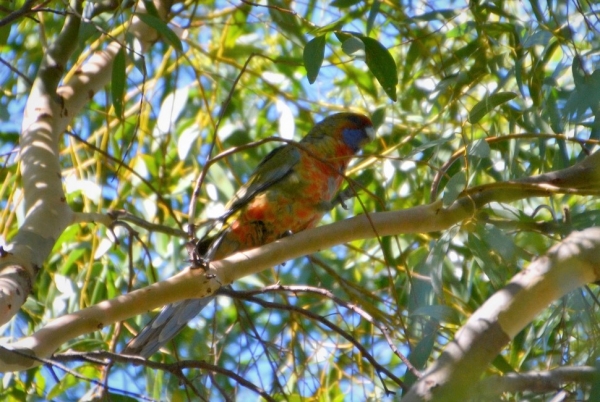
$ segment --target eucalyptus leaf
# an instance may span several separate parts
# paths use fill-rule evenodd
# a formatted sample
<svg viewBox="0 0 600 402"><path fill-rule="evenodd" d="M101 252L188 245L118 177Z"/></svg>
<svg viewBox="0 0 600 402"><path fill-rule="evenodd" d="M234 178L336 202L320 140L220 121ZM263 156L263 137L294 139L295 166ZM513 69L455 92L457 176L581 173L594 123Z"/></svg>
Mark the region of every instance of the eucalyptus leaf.
<svg viewBox="0 0 600 402"><path fill-rule="evenodd" d="M303 56L304 63L307 73L307 77L310 84L315 82L324 59L325 46L326 42L326 35L322 35L314 38L307 43L304 49Z"/></svg>
<svg viewBox="0 0 600 402"><path fill-rule="evenodd" d="M468 119L471 124L475 124L491 111L498 106L511 100L517 97L517 94L513 92L499 92L489 96L485 98L481 101L476 104L469 113Z"/></svg>

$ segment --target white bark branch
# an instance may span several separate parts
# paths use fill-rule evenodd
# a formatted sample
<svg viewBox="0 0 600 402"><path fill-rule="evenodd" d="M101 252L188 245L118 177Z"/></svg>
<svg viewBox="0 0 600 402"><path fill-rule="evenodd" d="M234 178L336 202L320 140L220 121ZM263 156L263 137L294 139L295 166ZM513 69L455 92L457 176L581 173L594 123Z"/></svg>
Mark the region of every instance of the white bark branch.
<svg viewBox="0 0 600 402"><path fill-rule="evenodd" d="M23 224L4 250L0 250L0 325L11 319L22 306L31 290L37 274L50 253L57 239L68 226L76 221L73 212L67 204L63 188L59 158L59 146L62 136L68 125L88 103L97 91L103 88L110 80L113 60L121 45L116 41L109 43L105 50L97 51L76 71L62 86L57 87L66 70L66 65L76 47L80 21L82 0L72 0L72 7L62 30L43 58L26 105L20 142L20 157L26 216ZM156 31L142 23L138 18L134 18L130 31L134 32L145 48L158 37ZM157 5L159 12L166 16L166 0Z"/></svg>
<svg viewBox="0 0 600 402"><path fill-rule="evenodd" d="M76 337L99 329L105 326L146 312L177 301L212 294L221 286L230 284L234 281L292 259L355 240L371 238L377 234L381 236L409 233L422 233L440 231L472 216L476 209L487 202L498 200L508 201L560 191L544 180L556 182L577 172L580 185L587 188L594 182L598 183L598 171L594 164L600 162L600 152L572 167L535 178L528 178L526 184L518 182L475 189L448 208L443 208L440 202L399 211L383 212L360 216L302 232L255 249L235 254L223 260L212 262L206 274L202 269L186 270L164 281L68 315L57 318L35 333L0 350L0 371L24 370L40 363L11 353L10 349L17 349L24 353L39 357L48 357L63 344ZM593 267L582 265L573 272L563 269L559 278L551 275L541 277L539 286L549 294L541 301L526 295L519 299L518 315L525 310L525 317L515 318L502 312L502 332L512 336L532 318L534 314L563 292L594 280ZM486 303L483 308L487 315L499 314L496 305L501 302L506 303L514 286L524 286L530 275L524 273L524 279L516 278L518 285L509 285L509 293L502 293L491 302ZM474 324L466 326L465 335L461 335L459 349L474 338L474 334L486 329L485 322L479 318L481 313L476 313ZM494 352L508 341L509 335L503 335L499 340ZM482 360L484 366L495 354ZM559 285L559 290L548 291ZM579 239L576 234L569 238ZM594 253L590 250L586 250L589 255Z"/></svg>
<svg viewBox="0 0 600 402"><path fill-rule="evenodd" d="M41 267L61 233L70 222L72 211L66 203L66 198L62 186L59 159L59 141L64 128L59 123L62 112L61 103L56 93L57 86L65 71L68 60L75 48L80 23L80 19L73 14L69 14L62 30L53 44L49 48L42 61L25 108L20 144L20 156L25 208L25 221L7 248L0 263L0 323L5 323L16 313L24 302ZM81 0L71 2L76 13L81 13Z"/></svg>
<svg viewBox="0 0 600 402"><path fill-rule="evenodd" d="M549 250L547 254L532 262L527 269L519 273L502 289L489 298L469 319L456 335L455 340L449 344L436 362L430 367L402 400L406 402L421 401L466 401L480 377L494 357L538 314L551 303L576 288L600 279L600 228L590 228L580 232L575 232Z"/></svg>

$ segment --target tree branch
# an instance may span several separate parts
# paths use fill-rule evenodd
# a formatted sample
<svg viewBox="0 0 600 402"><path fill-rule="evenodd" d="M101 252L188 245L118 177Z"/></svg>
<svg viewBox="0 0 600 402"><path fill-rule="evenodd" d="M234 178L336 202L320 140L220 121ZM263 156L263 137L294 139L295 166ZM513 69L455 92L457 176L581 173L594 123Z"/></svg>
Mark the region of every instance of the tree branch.
<svg viewBox="0 0 600 402"><path fill-rule="evenodd" d="M590 383L598 379L599 371L594 367L585 366L581 367L559 367L552 370L540 372L516 373L509 373L503 376L495 376L484 379L476 386L474 394L480 397L490 397L500 395L505 392L513 393L518 392L533 392L537 393L554 392L559 390L567 383Z"/></svg>
<svg viewBox="0 0 600 402"><path fill-rule="evenodd" d="M32 289L32 285L43 263L52 249L56 240L71 221L72 211L67 204L61 181L61 171L59 161L59 139L65 127L59 124L63 104L56 95L57 87L66 67L67 63L77 44L75 40L79 32L80 19L73 14L69 14L60 33L43 58L25 108L20 144L20 156L25 208L25 220L0 261L0 324L7 322L19 309ZM73 0L71 6L75 11L80 13L82 8L82 0Z"/></svg>
<svg viewBox="0 0 600 402"><path fill-rule="evenodd" d="M462 401L467 400L477 381L494 357L543 309L556 299L577 288L600 278L600 228L590 228L580 232L575 232L561 242L550 249L547 254L534 261L528 268L518 274L502 289L489 298L469 319L438 359L424 374L403 399L404 402L421 401Z"/></svg>
<svg viewBox="0 0 600 402"><path fill-rule="evenodd" d="M227 376L248 389L253 391L268 401L276 401L273 397L263 390L239 374L227 369L202 361L197 361L187 360L169 364L151 361L140 357L116 354L108 352L88 352L84 353L70 352L61 355L57 355L54 360L63 362L84 361L103 365L108 363L108 361L140 365L157 370L167 371L183 380L186 378L183 374L181 370L194 368Z"/></svg>
<svg viewBox="0 0 600 402"><path fill-rule="evenodd" d="M12 12L8 15L0 20L0 27L4 26L32 12L32 8L34 7L37 0L26 0L23 4L21 8Z"/></svg>
<svg viewBox="0 0 600 402"><path fill-rule="evenodd" d="M110 81L113 59L122 45L116 41L109 43L105 50L96 52L81 66L74 66L76 73L68 75L62 87L57 86L65 74L67 62L76 48L82 8L82 0L72 0L71 10L66 19L64 27L45 55L33 85L25 108L20 145L21 170L24 194L26 215L25 220L0 257L0 325L5 323L13 317L25 301L38 273L62 232L75 220L73 212L67 204L63 189L59 157L59 146L62 135L72 120L101 88ZM157 36L156 31L135 18L130 31L137 34L144 46L148 46ZM166 6L161 5L158 10L166 16Z"/></svg>
<svg viewBox="0 0 600 402"><path fill-rule="evenodd" d="M297 306L267 301L254 296L246 295L242 293L237 294L233 293L237 297L258 304L266 308L281 310L296 313L307 317L320 323L353 344L360 352L363 357L372 364L375 369L378 373L383 373L406 391L406 387L402 380L401 380L385 367L378 363L371 353L354 337L349 333L327 319L318 314L312 312ZM387 395L391 395L395 393L389 390L382 378L382 384Z"/></svg>
<svg viewBox="0 0 600 402"><path fill-rule="evenodd" d="M218 289L239 279L292 259L340 244L362 239L373 238L375 229L380 236L441 231L473 215L478 207L492 201L507 202L529 197L557 194L563 191L578 191L582 194L596 192L600 184L600 153L596 153L579 163L569 168L500 186L484 186L471 189L448 208L443 207L441 201L400 211L383 212L360 216L301 232L261 247L238 253L222 260L211 262L207 270L197 269L188 269L166 280L74 313L57 318L35 333L12 344L0 352L0 371L24 370L38 364L35 360L15 357L8 348L24 350L37 357L47 357L69 340L111 324L184 299L203 297L214 293ZM580 264L577 268L558 279L551 275L540 277L548 292L543 298L530 300L527 292L524 300L519 302L518 317L511 321L508 335L513 336L531 319L533 314L566 291L561 285L568 285L568 290L595 280L594 266ZM560 244L578 247L581 234L576 233ZM500 344L493 348L494 353L508 341L509 336L505 335ZM492 298L496 304L506 300L507 294L500 292L499 300ZM475 328L466 330L470 333L479 327L479 315L475 313ZM591 255L597 244L589 243L590 250L582 250ZM514 286L525 286L519 282L508 289L512 292ZM481 308L487 312L489 301ZM561 264L558 273L565 274ZM538 268L539 260L531 265ZM463 336L458 348L463 347ZM556 187L562 183L569 187ZM596 251L600 257L600 244ZM575 178L570 183L567 178ZM556 275L556 269L550 271Z"/></svg>

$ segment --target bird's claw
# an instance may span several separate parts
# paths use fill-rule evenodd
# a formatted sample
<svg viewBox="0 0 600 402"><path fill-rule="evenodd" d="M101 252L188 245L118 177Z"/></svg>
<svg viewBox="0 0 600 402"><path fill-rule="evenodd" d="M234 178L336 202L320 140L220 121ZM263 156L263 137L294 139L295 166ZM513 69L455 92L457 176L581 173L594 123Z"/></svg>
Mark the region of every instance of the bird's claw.
<svg viewBox="0 0 600 402"><path fill-rule="evenodd" d="M334 199L334 205L339 204L343 209L348 210L348 205L347 207L346 201L352 198L355 194L353 189L349 187L339 192Z"/></svg>
<svg viewBox="0 0 600 402"><path fill-rule="evenodd" d="M206 272L209 269L210 265L210 261L204 258L199 258L194 261L192 261L191 269L201 269Z"/></svg>
<svg viewBox="0 0 600 402"><path fill-rule="evenodd" d="M191 263L191 269L196 269L200 268L206 271L209 267L210 261L202 256L198 251L198 245L199 241L195 240L191 240L193 241L189 241L184 245L187 251L190 258L189 260Z"/></svg>
<svg viewBox="0 0 600 402"><path fill-rule="evenodd" d="M288 237L294 234L293 233L292 231L288 229L289 230L287 230L281 234L279 238L283 238Z"/></svg>

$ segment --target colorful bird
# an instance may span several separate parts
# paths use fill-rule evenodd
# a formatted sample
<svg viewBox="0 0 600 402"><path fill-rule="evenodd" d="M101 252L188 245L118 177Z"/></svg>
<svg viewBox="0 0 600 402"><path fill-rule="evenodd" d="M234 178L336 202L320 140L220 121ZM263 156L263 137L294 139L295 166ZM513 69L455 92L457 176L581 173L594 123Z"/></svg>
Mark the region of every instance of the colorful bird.
<svg viewBox="0 0 600 402"><path fill-rule="evenodd" d="M352 113L339 113L328 117L319 123L297 144L288 144L275 149L262 160L246 184L239 189L227 206L222 221L226 223L216 236L201 240L195 248L201 252L202 259L209 261L219 260L237 252L267 244L291 233L296 233L315 226L326 212L332 208L343 180L345 171L351 158L368 142L374 138L374 130L371 120L364 115ZM173 337L215 297L211 296L199 299L190 299L167 306L129 343L123 353L149 357Z"/></svg>

